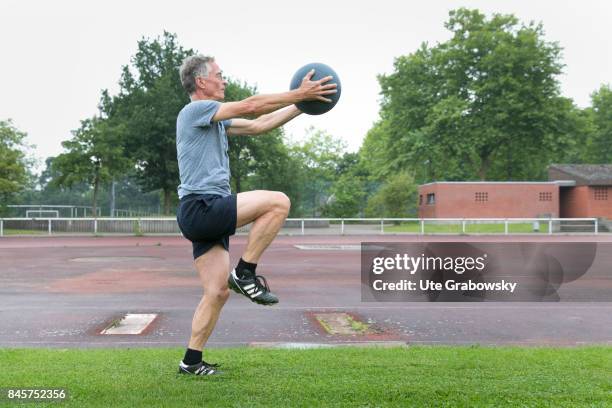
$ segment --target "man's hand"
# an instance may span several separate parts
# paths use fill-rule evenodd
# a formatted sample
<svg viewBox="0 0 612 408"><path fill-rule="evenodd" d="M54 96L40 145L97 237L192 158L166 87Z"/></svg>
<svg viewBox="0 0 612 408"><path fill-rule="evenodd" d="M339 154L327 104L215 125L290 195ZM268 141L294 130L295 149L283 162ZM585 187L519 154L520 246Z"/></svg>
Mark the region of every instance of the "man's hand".
<svg viewBox="0 0 612 408"><path fill-rule="evenodd" d="M316 100L329 103L333 102L329 98L325 98L324 95L328 95L337 93L337 83L328 84L324 84L334 78L331 75L315 81L310 80L316 71L313 69L306 74L306 75L303 79L300 86L297 90L299 91L301 99L305 101L308 100Z"/></svg>

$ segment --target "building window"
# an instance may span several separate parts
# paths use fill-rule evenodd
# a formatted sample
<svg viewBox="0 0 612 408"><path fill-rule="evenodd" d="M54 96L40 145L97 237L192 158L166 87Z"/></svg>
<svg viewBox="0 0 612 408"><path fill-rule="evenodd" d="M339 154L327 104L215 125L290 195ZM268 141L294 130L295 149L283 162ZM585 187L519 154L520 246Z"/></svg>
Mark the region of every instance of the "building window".
<svg viewBox="0 0 612 408"><path fill-rule="evenodd" d="M422 205L423 203L423 196L421 195L419 195L419 205Z"/></svg>
<svg viewBox="0 0 612 408"><path fill-rule="evenodd" d="M487 202L488 200L488 192L476 192L475 195L475 201L478 202Z"/></svg>
<svg viewBox="0 0 612 408"><path fill-rule="evenodd" d="M605 187L593 187L594 191L594 199L599 201L599 200L603 201L608 200L608 188L604 186Z"/></svg>
<svg viewBox="0 0 612 408"><path fill-rule="evenodd" d="M430 205L435 204L435 193L431 193L427 194L427 204Z"/></svg>
<svg viewBox="0 0 612 408"><path fill-rule="evenodd" d="M552 201L552 192L540 192L539 195L539 201Z"/></svg>

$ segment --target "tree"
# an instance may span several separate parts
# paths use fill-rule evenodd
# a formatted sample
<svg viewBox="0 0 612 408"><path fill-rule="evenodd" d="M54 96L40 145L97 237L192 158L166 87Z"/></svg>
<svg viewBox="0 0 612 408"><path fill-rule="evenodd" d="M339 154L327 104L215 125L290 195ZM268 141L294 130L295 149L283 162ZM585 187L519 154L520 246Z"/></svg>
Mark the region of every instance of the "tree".
<svg viewBox="0 0 612 408"><path fill-rule="evenodd" d="M391 217L402 218L415 215L417 202L416 200L417 194L417 187L412 177L404 172L390 177L386 183L368 200L368 205L366 209L366 215L369 217Z"/></svg>
<svg viewBox="0 0 612 408"><path fill-rule="evenodd" d="M177 201L176 188L179 182L176 148L176 116L189 99L180 82L179 67L186 57L193 54L192 50L183 49L178 43L174 34L165 32L161 38L151 39L144 38L138 42L138 49L131 61L131 65L122 67L119 95L111 97L107 91L103 92L100 104L101 111L113 122L125 126L125 137L122 141L124 151L136 164L138 184L145 192L162 190L164 214L169 214L173 201Z"/></svg>
<svg viewBox="0 0 612 408"><path fill-rule="evenodd" d="M25 141L27 134L18 130L9 118L9 121L0 121L0 213L4 211L4 207L14 199L18 193L30 185L33 180L30 170L32 164L32 160L26 156L25 150L29 147Z"/></svg>
<svg viewBox="0 0 612 408"><path fill-rule="evenodd" d="M415 53L395 59L393 74L379 76L383 96L381 110L382 124L377 125L385 131L385 173L409 169L418 181L480 179L515 179L540 177L555 153L571 145L568 131L574 128L571 101L561 97L557 77L561 73L560 48L556 43L545 41L542 24L520 24L515 16L495 14L489 19L477 10L460 9L452 12L445 26L453 35L450 40L432 47L424 43Z"/></svg>
<svg viewBox="0 0 612 408"><path fill-rule="evenodd" d="M228 137L230 166L231 182L236 193L242 192L245 186L243 185L250 174L254 172L257 166L257 161L255 157L258 141L253 137L244 137L242 136ZM225 91L225 97L226 101L238 101L253 95L257 91L253 88L245 84L241 84L234 81L228 81Z"/></svg>
<svg viewBox="0 0 612 408"><path fill-rule="evenodd" d="M355 217L362 216L367 201L367 197L374 192L372 175L369 170L370 163L363 159L362 153L349 153L347 152L337 161L336 178L330 190L331 194L323 211L324 215L334 217Z"/></svg>
<svg viewBox="0 0 612 408"><path fill-rule="evenodd" d="M59 185L54 181L62 175L53 164L55 157L48 157L45 161L45 166L37 180L37 186L21 193L18 198L18 203L23 204L67 205L80 206L91 206L93 198L93 190L87 180L73 183L70 187ZM134 179L133 168L112 176L115 183L115 209L142 211L153 214L160 214L160 198L158 192L142 193ZM101 183L97 194L98 210L105 214L110 212L111 190L111 182ZM85 214L79 208L78 214ZM66 210L65 215L71 210Z"/></svg>
<svg viewBox="0 0 612 408"><path fill-rule="evenodd" d="M592 136L588 142L587 153L587 157L591 163L612 163L612 90L609 85L604 85L591 95L592 107L589 111L591 116L594 129Z"/></svg>
<svg viewBox="0 0 612 408"><path fill-rule="evenodd" d="M29 190L22 195L22 201L27 204L51 204L66 205L64 204L87 206L91 204L91 190L90 186L86 181L73 184L68 188L58 185L55 181L61 174L53 164L55 157L48 157L45 161L45 167L42 171L37 180L37 188Z"/></svg>
<svg viewBox="0 0 612 408"><path fill-rule="evenodd" d="M290 196L293 202L294 214L302 215L307 214L317 217L330 195L330 188L338 176L338 166L346 146L342 139L335 138L327 132L310 127L307 138L303 143L294 144L290 149L290 156L297 164L292 181L298 185L297 200Z"/></svg>
<svg viewBox="0 0 612 408"><path fill-rule="evenodd" d="M333 185L331 189L332 194L328 202L323 211L324 215L337 218L348 217L355 217L359 215L362 200L366 193L364 190L364 184L362 180L349 174L341 175Z"/></svg>
<svg viewBox="0 0 612 408"><path fill-rule="evenodd" d="M399 166L388 162L388 157L387 148L391 148L392 142L389 140L391 132L386 128L388 121L379 120L367 133L360 148L358 153L359 157L359 161L362 165L365 171L367 171L371 178L377 180L383 179L391 175L394 169Z"/></svg>
<svg viewBox="0 0 612 408"><path fill-rule="evenodd" d="M92 214L97 214L98 193L102 183L109 182L114 177L126 171L130 164L124 153L122 143L124 129L120 126L114 126L107 120L96 117L81 121L81 127L73 132L73 138L61 143L66 151L52 160L52 172L56 174L52 182L55 186L71 187L76 184L87 182L93 188L92 205Z"/></svg>

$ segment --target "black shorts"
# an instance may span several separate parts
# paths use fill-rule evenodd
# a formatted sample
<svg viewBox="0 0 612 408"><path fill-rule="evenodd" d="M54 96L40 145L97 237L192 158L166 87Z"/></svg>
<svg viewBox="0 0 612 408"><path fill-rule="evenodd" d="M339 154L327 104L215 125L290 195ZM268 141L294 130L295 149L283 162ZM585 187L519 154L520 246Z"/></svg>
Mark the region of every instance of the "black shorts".
<svg viewBox="0 0 612 408"><path fill-rule="evenodd" d="M225 249L229 251L229 236L235 233L237 218L237 198L235 194L223 197L219 195L207 194L191 194L181 198L177 213L177 219L179 227L184 236L192 242L194 260L217 244L221 244Z"/></svg>

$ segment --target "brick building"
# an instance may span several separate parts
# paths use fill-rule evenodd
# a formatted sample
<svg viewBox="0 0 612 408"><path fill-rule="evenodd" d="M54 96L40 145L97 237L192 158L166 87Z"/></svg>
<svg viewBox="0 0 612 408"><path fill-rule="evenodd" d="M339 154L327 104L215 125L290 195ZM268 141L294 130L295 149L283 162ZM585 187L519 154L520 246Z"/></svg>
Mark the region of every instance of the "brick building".
<svg viewBox="0 0 612 408"><path fill-rule="evenodd" d="M612 165L550 165L549 170L549 182L434 182L419 186L419 217L426 218L525 218L548 217L559 218L597 217L612 219Z"/></svg>
<svg viewBox="0 0 612 408"><path fill-rule="evenodd" d="M426 218L524 218L547 217L559 217L559 185L555 182L435 182L419 186L419 217Z"/></svg>
<svg viewBox="0 0 612 408"><path fill-rule="evenodd" d="M564 218L597 217L612 219L612 164L602 165L578 165L567 164L563 165L551 165L548 170L549 180L571 180L575 182L574 186L560 186L560 216Z"/></svg>

